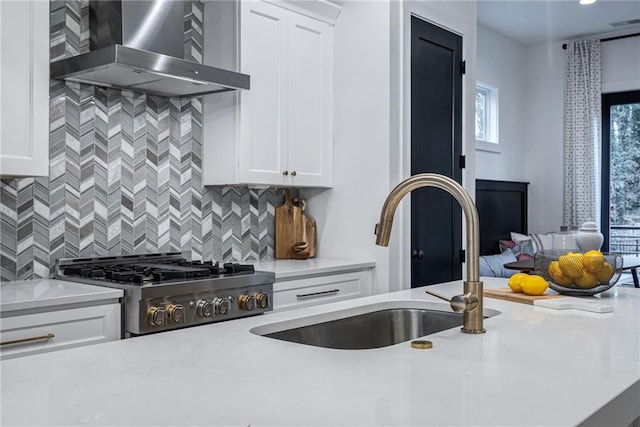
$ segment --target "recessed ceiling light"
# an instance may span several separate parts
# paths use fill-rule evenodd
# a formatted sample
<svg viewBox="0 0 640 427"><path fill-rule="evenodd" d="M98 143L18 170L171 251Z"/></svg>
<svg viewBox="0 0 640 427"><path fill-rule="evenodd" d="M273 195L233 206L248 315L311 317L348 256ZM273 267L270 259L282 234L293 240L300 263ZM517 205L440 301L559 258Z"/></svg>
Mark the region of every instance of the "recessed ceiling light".
<svg viewBox="0 0 640 427"><path fill-rule="evenodd" d="M592 4L596 2L598 0L579 0L579 3L582 5Z"/></svg>

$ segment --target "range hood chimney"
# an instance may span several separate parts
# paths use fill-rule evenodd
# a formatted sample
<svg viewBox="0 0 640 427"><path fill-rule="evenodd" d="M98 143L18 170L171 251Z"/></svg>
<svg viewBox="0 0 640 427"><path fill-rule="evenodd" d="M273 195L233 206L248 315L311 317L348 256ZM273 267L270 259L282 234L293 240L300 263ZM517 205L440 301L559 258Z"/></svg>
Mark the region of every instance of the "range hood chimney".
<svg viewBox="0 0 640 427"><path fill-rule="evenodd" d="M250 79L248 75L196 63L184 59L184 2L173 0L128 0L120 1L90 0L90 51L82 54L52 63L50 68L51 78L147 93L167 97L193 97L213 93L249 88Z"/></svg>

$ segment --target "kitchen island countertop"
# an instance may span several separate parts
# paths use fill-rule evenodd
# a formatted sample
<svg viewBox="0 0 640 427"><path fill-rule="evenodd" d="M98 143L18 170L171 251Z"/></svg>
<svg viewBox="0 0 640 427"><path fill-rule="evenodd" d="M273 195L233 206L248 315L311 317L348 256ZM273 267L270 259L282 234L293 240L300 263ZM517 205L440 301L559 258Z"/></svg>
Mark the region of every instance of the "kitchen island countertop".
<svg viewBox="0 0 640 427"><path fill-rule="evenodd" d="M412 349L408 342L371 350L337 350L301 345L251 334L253 327L278 322L296 323L298 318L309 316L330 317L334 311L386 301L423 301L427 305L447 309L448 305L424 293L424 288L419 288L145 336L1 362L1 425L330 425L532 425L541 426L602 425L629 425L640 413L640 291L618 285L599 297L614 308L614 312L601 314L571 310L556 310L485 298L485 308L502 312L485 320L486 335L465 335L455 328L428 336L434 347L429 350ZM429 287L434 291L450 296L461 292L462 282L452 282ZM485 287L506 287L506 280L485 278Z"/></svg>

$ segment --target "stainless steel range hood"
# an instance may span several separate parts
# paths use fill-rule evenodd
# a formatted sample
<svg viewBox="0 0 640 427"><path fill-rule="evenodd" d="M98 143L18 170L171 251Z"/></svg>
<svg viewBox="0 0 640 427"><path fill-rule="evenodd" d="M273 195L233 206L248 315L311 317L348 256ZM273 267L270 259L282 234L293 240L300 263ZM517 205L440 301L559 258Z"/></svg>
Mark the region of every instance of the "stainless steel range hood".
<svg viewBox="0 0 640 427"><path fill-rule="evenodd" d="M184 10L185 2L173 0L139 0L115 1L91 0L89 4L90 12L90 52L52 63L50 70L52 79L60 79L169 97L191 97L232 90L249 89L250 79L248 75L196 63L184 59Z"/></svg>

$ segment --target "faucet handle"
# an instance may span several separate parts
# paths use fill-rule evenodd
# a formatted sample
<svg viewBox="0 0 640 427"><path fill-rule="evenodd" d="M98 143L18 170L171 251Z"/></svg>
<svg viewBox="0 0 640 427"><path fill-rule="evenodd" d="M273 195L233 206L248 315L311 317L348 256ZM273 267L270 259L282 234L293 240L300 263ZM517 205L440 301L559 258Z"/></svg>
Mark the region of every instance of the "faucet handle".
<svg viewBox="0 0 640 427"><path fill-rule="evenodd" d="M439 294L432 291L426 290L425 292L430 295L434 296L445 301L449 302L451 307L454 312L468 312L474 310L478 305L479 301L477 297L468 293L461 295L456 295L450 299L444 296Z"/></svg>
<svg viewBox="0 0 640 427"><path fill-rule="evenodd" d="M450 299L438 293L432 291L426 290L425 293L426 293L433 296L448 302L450 302Z"/></svg>
<svg viewBox="0 0 640 427"><path fill-rule="evenodd" d="M476 309L479 303L479 299L474 295L467 293L468 294L457 295L452 298L450 304L454 312L468 312L472 311Z"/></svg>

